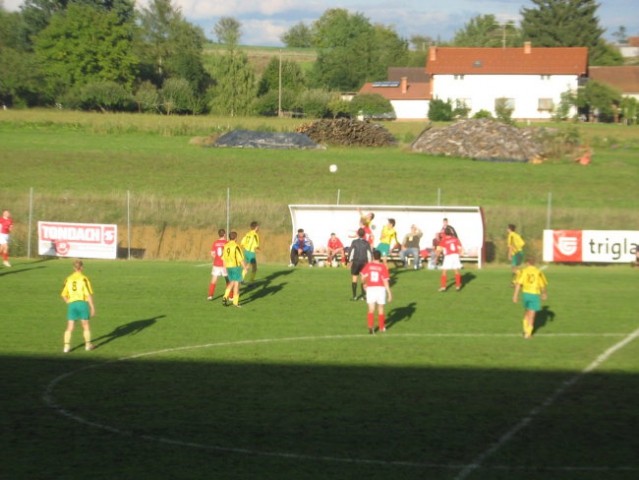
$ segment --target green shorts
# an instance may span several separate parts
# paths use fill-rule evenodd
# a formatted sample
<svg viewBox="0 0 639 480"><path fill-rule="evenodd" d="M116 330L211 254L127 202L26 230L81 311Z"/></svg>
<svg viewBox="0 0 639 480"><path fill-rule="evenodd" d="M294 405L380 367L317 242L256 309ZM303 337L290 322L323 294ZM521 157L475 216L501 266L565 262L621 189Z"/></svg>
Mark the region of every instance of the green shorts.
<svg viewBox="0 0 639 480"><path fill-rule="evenodd" d="M229 281L236 281L241 282L243 279L243 267L239 266L240 267L227 267L227 269L228 277Z"/></svg>
<svg viewBox="0 0 639 480"><path fill-rule="evenodd" d="M525 310L531 310L537 312L541 310L541 295L537 294L527 293L523 293L522 297L523 303Z"/></svg>
<svg viewBox="0 0 639 480"><path fill-rule="evenodd" d="M245 261L250 264L256 264L256 254L255 252L245 251L244 252Z"/></svg>
<svg viewBox="0 0 639 480"><path fill-rule="evenodd" d="M70 321L89 320L90 316L90 309L88 301L76 301L68 304L67 309L67 319Z"/></svg>
<svg viewBox="0 0 639 480"><path fill-rule="evenodd" d="M520 266L523 262L523 251L520 251L512 255L511 261L511 265L515 267L516 267Z"/></svg>
<svg viewBox="0 0 639 480"><path fill-rule="evenodd" d="M390 253L390 244L382 243L380 243L377 247L377 249L381 254L384 257L388 257Z"/></svg>

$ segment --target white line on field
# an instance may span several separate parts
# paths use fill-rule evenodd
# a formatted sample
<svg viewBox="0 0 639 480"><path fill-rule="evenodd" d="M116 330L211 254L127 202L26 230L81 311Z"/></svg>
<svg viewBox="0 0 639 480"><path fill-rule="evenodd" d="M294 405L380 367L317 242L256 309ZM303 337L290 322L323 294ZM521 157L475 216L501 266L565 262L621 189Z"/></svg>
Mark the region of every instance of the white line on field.
<svg viewBox="0 0 639 480"><path fill-rule="evenodd" d="M620 349L639 335L639 329L606 351L584 370L561 385L559 389L555 392L538 407L532 410L527 416L508 432L500 438L498 442L468 465L370 459L362 458L352 458L299 454L288 452L273 452L243 448L204 444L173 439L159 436L139 435L133 432L89 420L66 409L57 403L54 397L54 390L62 381L80 372L119 362L155 355L204 348L264 344L278 342L307 341L358 338L356 337L371 338L368 334L290 337L222 342L169 348L134 355L85 366L58 376L47 385L42 397L44 403L58 413L81 424L120 435L143 440L206 450L289 459L323 461L342 463L429 468L439 468L453 470L463 469L457 478L464 478L478 468L497 470L522 470L535 469L535 467L498 465L484 467L480 464L490 455L499 449L513 436L524 427L544 408L549 406L569 387L576 383L579 378L597 367L616 351ZM521 334L477 333L432 333L430 334L393 334L387 338L415 337L448 338L473 337L521 337ZM544 469L550 471L639 471L638 467L585 467L559 466ZM618 337L626 334L621 333L557 333L543 335L543 337Z"/></svg>
<svg viewBox="0 0 639 480"><path fill-rule="evenodd" d="M597 368L616 352L621 349L634 340L639 336L639 328L601 354L591 363L580 372L562 383L553 394L552 394L539 405L534 408L522 419L487 449L475 458L473 462L465 467L455 478L457 480L463 480L480 467L485 460L499 450L511 440L516 434L527 426L538 415L544 410L554 404L556 400L575 384L584 376Z"/></svg>

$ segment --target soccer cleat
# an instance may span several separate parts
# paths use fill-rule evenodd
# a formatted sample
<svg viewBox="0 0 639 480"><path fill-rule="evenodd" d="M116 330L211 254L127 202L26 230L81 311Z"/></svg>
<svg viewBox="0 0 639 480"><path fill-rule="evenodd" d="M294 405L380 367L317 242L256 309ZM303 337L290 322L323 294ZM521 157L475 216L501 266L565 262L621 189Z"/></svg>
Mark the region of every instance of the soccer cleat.
<svg viewBox="0 0 639 480"><path fill-rule="evenodd" d="M213 297L212 296L208 296L207 299L207 301L212 301L213 299Z"/></svg>
<svg viewBox="0 0 639 480"><path fill-rule="evenodd" d="M228 299L226 297L222 297L222 305L224 306L228 306Z"/></svg>
<svg viewBox="0 0 639 480"><path fill-rule="evenodd" d="M437 290L440 292L445 292L446 290L446 288L444 287L442 287Z"/></svg>
<svg viewBox="0 0 639 480"><path fill-rule="evenodd" d="M374 335L375 333L374 329L373 328L369 328L369 334Z"/></svg>
<svg viewBox="0 0 639 480"><path fill-rule="evenodd" d="M366 298L364 294L363 294L359 296L358 299L358 300L362 301L366 301Z"/></svg>
<svg viewBox="0 0 639 480"><path fill-rule="evenodd" d="M351 301L357 301L358 299L358 297L357 296L353 296L351 299Z"/></svg>
<svg viewBox="0 0 639 480"><path fill-rule="evenodd" d="M6 261L3 261L3 265L6 267L11 267L11 265L8 261L4 260Z"/></svg>
<svg viewBox="0 0 639 480"><path fill-rule="evenodd" d="M386 328L385 327L380 330L382 332L386 332Z"/></svg>
<svg viewBox="0 0 639 480"><path fill-rule="evenodd" d="M237 308L242 308L241 305L233 303L230 305Z"/></svg>
<svg viewBox="0 0 639 480"><path fill-rule="evenodd" d="M85 346L85 350L87 351L91 351L95 349L97 347L93 344L88 344Z"/></svg>
<svg viewBox="0 0 639 480"><path fill-rule="evenodd" d="M69 353L71 350L70 345L66 344L65 344L63 349L63 353Z"/></svg>
<svg viewBox="0 0 639 480"><path fill-rule="evenodd" d="M456 289L456 291L459 291L457 292L461 291L461 287L459 286L457 286Z"/></svg>

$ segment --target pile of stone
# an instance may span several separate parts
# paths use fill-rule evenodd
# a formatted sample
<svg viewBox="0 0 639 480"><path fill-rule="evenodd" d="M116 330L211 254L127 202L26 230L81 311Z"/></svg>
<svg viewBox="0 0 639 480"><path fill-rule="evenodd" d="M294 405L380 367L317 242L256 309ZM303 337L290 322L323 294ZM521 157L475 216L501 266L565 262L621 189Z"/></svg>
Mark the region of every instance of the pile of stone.
<svg viewBox="0 0 639 480"><path fill-rule="evenodd" d="M254 148L277 149L313 149L322 148L306 135L298 133L289 133L265 132L246 130L234 130L223 135L218 138L213 145L219 147Z"/></svg>
<svg viewBox="0 0 639 480"><path fill-rule="evenodd" d="M343 146L371 146L375 147L388 146L392 145L396 143L393 136L387 129L380 125L375 123L345 118L338 119L326 119L304 124L297 128L296 131L307 135L314 141L321 144L325 144Z"/></svg>
<svg viewBox="0 0 639 480"><path fill-rule="evenodd" d="M477 160L523 162L539 162L544 158L546 147L540 131L535 128L520 128L500 122L488 119L470 119L459 121L447 127L431 127L424 130L411 146L412 151L437 155L471 158Z"/></svg>

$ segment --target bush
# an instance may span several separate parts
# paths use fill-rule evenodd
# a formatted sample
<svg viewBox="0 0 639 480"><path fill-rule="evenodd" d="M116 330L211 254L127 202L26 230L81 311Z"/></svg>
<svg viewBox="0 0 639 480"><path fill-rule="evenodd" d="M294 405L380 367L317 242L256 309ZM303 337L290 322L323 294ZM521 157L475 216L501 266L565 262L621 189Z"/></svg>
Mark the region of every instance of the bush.
<svg viewBox="0 0 639 480"><path fill-rule="evenodd" d="M428 118L432 121L449 121L453 120L453 109L452 104L450 98L446 101L439 99L432 99L429 104Z"/></svg>
<svg viewBox="0 0 639 480"><path fill-rule="evenodd" d="M145 81L140 86L135 94L134 99L138 107L138 112L158 113L160 110L160 96L156 87L150 81Z"/></svg>
<svg viewBox="0 0 639 480"><path fill-rule="evenodd" d="M313 90L307 90L302 92L298 97L296 103L296 109L303 111L306 117L315 118L323 118L329 115L329 110L328 106L330 99L330 93L326 91L317 89Z"/></svg>
<svg viewBox="0 0 639 480"><path fill-rule="evenodd" d="M202 107L189 82L182 78L170 78L165 81L161 90L161 103L163 111L167 114L194 114L202 112Z"/></svg>
<svg viewBox="0 0 639 480"><path fill-rule="evenodd" d="M395 118L394 110L389 100L378 94L361 94L354 97L350 105L350 113L352 117L356 117L362 115L366 118L384 117Z"/></svg>
<svg viewBox="0 0 639 480"><path fill-rule="evenodd" d="M484 109L477 111L473 116L474 119L493 119L493 117L492 113Z"/></svg>
<svg viewBox="0 0 639 480"><path fill-rule="evenodd" d="M135 103L131 94L121 85L112 81L94 81L79 87L75 87L64 96L63 104L83 110L114 111L133 111Z"/></svg>

